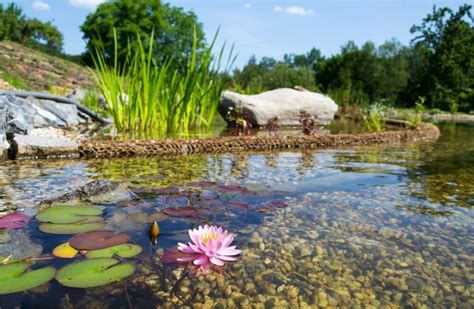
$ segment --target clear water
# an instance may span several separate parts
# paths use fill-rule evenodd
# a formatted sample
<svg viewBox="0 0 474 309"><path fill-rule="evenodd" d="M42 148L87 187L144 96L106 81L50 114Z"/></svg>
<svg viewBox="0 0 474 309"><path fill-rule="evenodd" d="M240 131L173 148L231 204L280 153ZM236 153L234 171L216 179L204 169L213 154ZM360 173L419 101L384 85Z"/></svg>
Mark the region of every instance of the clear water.
<svg viewBox="0 0 474 309"><path fill-rule="evenodd" d="M441 125L442 135L440 141L386 146L363 147L304 152L289 152L191 157L89 161L46 161L9 163L0 166L0 209L15 207L27 214L34 215L34 205L45 198L58 195L94 179L108 179L118 182L124 191L137 194L131 198L102 201L109 228L131 234L133 242L143 247L143 252L137 257L123 260L136 264L137 270L134 275L123 281L99 288L75 289L63 287L54 280L45 285L26 292L0 296L0 308L76 307L85 308L121 308L180 307L208 308L351 307L408 307L427 308L446 307L473 308L474 302L474 125L449 123ZM238 261L207 275L193 275L182 269L163 263L160 259L164 252L178 242L187 240L187 230L205 222L223 226L237 235L236 244L244 251ZM151 245L147 237L148 224L135 224L130 219L130 212L154 213L157 209L189 204L208 209L195 218L170 218L159 223L161 232L157 245ZM12 240L21 233L24 247L32 247L44 257L48 257L55 246L68 240L70 236L53 236L38 231L38 222L32 221L26 229L13 231ZM52 265L59 269L72 261L53 259L37 261L32 268ZM221 206L204 206L199 204L198 194L223 202ZM177 187L184 195L167 194L162 188ZM285 208L271 206L275 200L284 201ZM208 180L220 185L198 184Z"/></svg>

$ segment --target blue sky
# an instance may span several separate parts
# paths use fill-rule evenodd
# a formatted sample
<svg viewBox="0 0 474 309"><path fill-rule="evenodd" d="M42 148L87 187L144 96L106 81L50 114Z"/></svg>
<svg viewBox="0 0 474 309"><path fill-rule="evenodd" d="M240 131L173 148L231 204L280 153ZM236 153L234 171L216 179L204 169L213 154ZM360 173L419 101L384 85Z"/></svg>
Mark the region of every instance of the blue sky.
<svg viewBox="0 0 474 309"><path fill-rule="evenodd" d="M267 56L281 59L285 53L305 53L313 47L319 48L326 57L339 51L341 46L351 39L359 45L370 40L378 45L394 37L408 45L412 36L409 32L411 26L419 23L432 9L433 5L450 7L455 9L467 1L448 0L442 1L420 0L240 0L169 0L170 4L182 7L186 10L193 10L203 24L208 39L212 38L217 28L221 26L220 43L225 40L234 44L238 55L236 64L239 68L246 63L252 54L258 57ZM64 35L64 48L67 53L78 54L84 51L85 44L79 28L87 15L94 11L96 5L104 1L98 0L15 0L22 7L27 16L35 17L46 21L51 20ZM12 2L11 0L0 0L4 4Z"/></svg>

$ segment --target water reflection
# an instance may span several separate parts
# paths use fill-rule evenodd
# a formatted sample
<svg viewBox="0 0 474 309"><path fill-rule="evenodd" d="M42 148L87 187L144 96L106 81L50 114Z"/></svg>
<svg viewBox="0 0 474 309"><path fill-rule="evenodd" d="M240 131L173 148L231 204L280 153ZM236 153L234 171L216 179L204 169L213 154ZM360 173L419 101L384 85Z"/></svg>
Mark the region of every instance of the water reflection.
<svg viewBox="0 0 474 309"><path fill-rule="evenodd" d="M162 158L49 162L0 166L2 177L2 200L32 210L34 203L47 197L58 195L91 179L107 179L119 182L134 192L138 198L106 204L108 227L114 230L127 231L137 243L148 249L134 261L140 269L134 277L122 283L98 289L70 290L53 283L48 287L23 294L0 297L0 306L6 308L21 304L26 307L45 301L63 306L106 307L127 307L127 297L136 308L154 306L177 307L193 303L213 307L290 307L346 307L352 305L379 307L383 306L440 307L471 306L474 293L472 269L474 265L474 213L472 209L474 192L474 125L442 125L442 136L439 141L388 146L358 147L334 150ZM244 250L240 260L219 272L204 276L191 276L182 270L164 267L159 258L179 241L186 241L187 229L206 222L222 225L237 234L238 245ZM150 245L148 238L149 223L139 224L130 219L133 213L153 214L156 208L178 207L201 207L208 216L172 217L159 223L161 234L155 247ZM30 231L30 240L43 246L43 253L48 253L53 245L42 233ZM269 210L271 202L279 193L288 207ZM193 190L203 180L211 187ZM180 194L169 194L176 187Z"/></svg>

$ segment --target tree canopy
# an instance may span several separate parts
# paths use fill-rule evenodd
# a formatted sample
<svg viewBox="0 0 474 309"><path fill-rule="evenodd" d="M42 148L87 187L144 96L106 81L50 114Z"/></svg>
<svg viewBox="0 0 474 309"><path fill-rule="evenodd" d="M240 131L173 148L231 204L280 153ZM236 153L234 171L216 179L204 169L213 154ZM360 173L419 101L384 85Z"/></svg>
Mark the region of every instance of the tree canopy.
<svg viewBox="0 0 474 309"><path fill-rule="evenodd" d="M35 18L31 19L24 16L22 9L14 3L11 3L5 7L0 3L0 40L8 40L20 43L24 45L55 54L61 54L63 46L63 36L55 26L50 22L43 22Z"/></svg>
<svg viewBox="0 0 474 309"><path fill-rule="evenodd" d="M129 44L138 44L137 35L141 40L146 46L154 39L153 55L159 64L172 56L175 63L185 63L192 50L194 37L195 34L199 49L205 46L205 39L201 24L193 12L185 12L182 8L174 7L159 0L116 0L106 2L98 6L95 12L87 16L86 20L81 27L87 44L87 59L94 55L97 49L102 49L110 61L114 56L114 30L118 45L118 60L122 62L126 60ZM153 38L150 37L153 32Z"/></svg>
<svg viewBox="0 0 474 309"><path fill-rule="evenodd" d="M433 8L433 12L423 19L421 25L416 25L411 28L411 32L417 36L413 40L414 67L411 82L412 88L410 93L423 93L431 106L453 111L474 109L474 20L471 12L472 6L466 4L462 6L455 12L449 8Z"/></svg>

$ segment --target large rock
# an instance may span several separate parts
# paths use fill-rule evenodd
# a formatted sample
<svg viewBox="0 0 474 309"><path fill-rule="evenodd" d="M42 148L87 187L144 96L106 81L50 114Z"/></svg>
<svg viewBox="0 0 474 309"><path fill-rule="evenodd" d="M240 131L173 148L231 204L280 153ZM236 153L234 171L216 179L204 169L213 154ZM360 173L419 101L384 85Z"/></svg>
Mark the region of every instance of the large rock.
<svg viewBox="0 0 474 309"><path fill-rule="evenodd" d="M304 111L312 116L316 124L325 125L330 123L333 119L338 107L332 99L325 95L304 90L298 90L287 88L282 88L255 95L244 95L229 91L223 92L218 110L223 117L227 120L228 115L237 109L246 109L249 113L250 119L245 119L251 123L253 127L257 126L262 127L266 125L269 119L277 116L281 126L300 126L299 117L300 111Z"/></svg>

